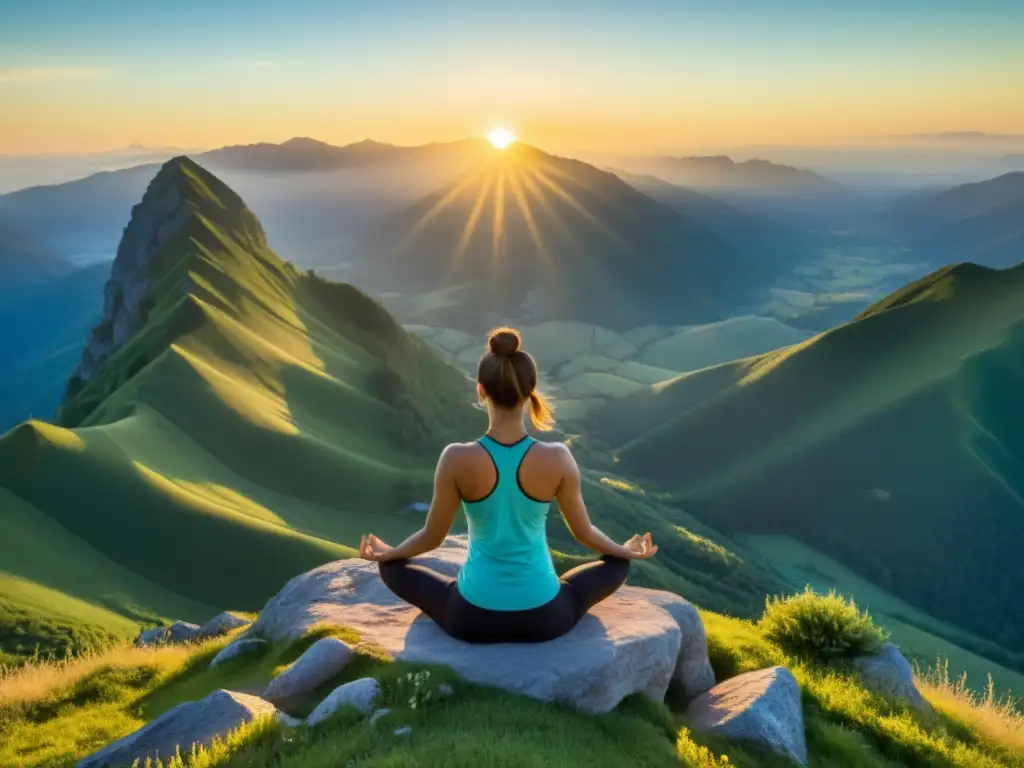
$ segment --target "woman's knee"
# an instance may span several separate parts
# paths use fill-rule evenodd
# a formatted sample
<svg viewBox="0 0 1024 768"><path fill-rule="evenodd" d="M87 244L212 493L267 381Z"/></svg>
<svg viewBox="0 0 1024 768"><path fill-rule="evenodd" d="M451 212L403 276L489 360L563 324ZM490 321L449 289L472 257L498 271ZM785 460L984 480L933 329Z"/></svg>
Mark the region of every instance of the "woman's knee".
<svg viewBox="0 0 1024 768"><path fill-rule="evenodd" d="M608 568L617 574L621 574L621 578L624 582L628 574L632 561L626 558L622 558L610 555L605 555L600 559Z"/></svg>
<svg viewBox="0 0 1024 768"><path fill-rule="evenodd" d="M378 563L379 574L383 583L390 588L399 579L407 561L403 560L392 560Z"/></svg>

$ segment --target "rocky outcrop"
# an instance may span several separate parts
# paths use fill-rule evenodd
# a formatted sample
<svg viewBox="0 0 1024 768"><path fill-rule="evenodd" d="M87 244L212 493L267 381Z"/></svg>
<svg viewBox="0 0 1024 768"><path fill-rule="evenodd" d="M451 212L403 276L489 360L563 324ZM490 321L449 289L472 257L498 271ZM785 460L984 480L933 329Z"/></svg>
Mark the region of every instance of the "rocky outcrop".
<svg viewBox="0 0 1024 768"><path fill-rule="evenodd" d="M660 701L674 675L689 696L696 696L714 684L703 626L695 608L677 595L627 586L594 608L567 636L542 644L469 645L449 637L418 610L395 597L381 582L376 565L360 560L346 560L329 563L291 580L265 607L251 632L273 642L297 639L316 626L343 626L355 630L365 642L376 644L401 661L446 665L471 682L492 685L541 700L563 702L593 714L611 710L627 695L640 692ZM429 567L454 576L466 556L466 538L450 537L443 547L416 560Z"/></svg>
<svg viewBox="0 0 1024 768"><path fill-rule="evenodd" d="M313 711L306 719L306 725L314 726L330 717L343 707L349 706L365 714L370 712L381 690L378 682L372 678L363 678L345 684L332 691Z"/></svg>
<svg viewBox="0 0 1024 768"><path fill-rule="evenodd" d="M267 641L257 638L245 638L244 637L235 640L223 648L213 659L210 664L211 667L215 667L235 659L239 657L256 653L265 649L268 645Z"/></svg>
<svg viewBox="0 0 1024 768"><path fill-rule="evenodd" d="M133 207L130 221L122 237L104 293L103 318L90 334L74 377L84 383L93 378L108 358L116 352L145 324L150 308L149 296L151 284L150 266L158 253L168 241L180 232L188 220L190 213L182 194L181 186L168 177L175 172L173 168L166 174L162 170L150 185L141 202Z"/></svg>
<svg viewBox="0 0 1024 768"><path fill-rule="evenodd" d="M933 711L930 705L920 693L916 686L911 665L894 644L889 641L878 654L854 659L853 664L860 674L865 687L876 693L906 704L918 712L929 714Z"/></svg>
<svg viewBox="0 0 1024 768"><path fill-rule="evenodd" d="M202 639L213 637L223 636L235 630L249 625L251 622L247 619L230 612L223 612L208 621L199 628L198 635Z"/></svg>
<svg viewBox="0 0 1024 768"><path fill-rule="evenodd" d="M292 698L312 691L342 671L353 655L353 650L339 638L327 637L315 642L290 666L279 674L270 682L263 695L266 700L280 704Z"/></svg>
<svg viewBox="0 0 1024 768"><path fill-rule="evenodd" d="M168 643L181 643L218 637L250 624L249 620L228 612L223 612L201 626L187 622L179 621L175 622L168 627L163 626L142 630L135 640L135 646L144 646Z"/></svg>
<svg viewBox="0 0 1024 768"><path fill-rule="evenodd" d="M148 759L162 758L166 762L179 748L183 755L196 746L209 746L214 739L222 738L234 729L257 718L273 716L277 711L273 705L257 697L219 689L200 701L184 703L171 709L144 727L84 759L78 764L78 768L101 768L132 765L137 759L141 765Z"/></svg>
<svg viewBox="0 0 1024 768"><path fill-rule="evenodd" d="M187 622L179 621L172 624L167 631L166 641L176 643L188 642L197 638L200 630L199 625L194 624Z"/></svg>
<svg viewBox="0 0 1024 768"><path fill-rule="evenodd" d="M717 685L693 701L688 707L686 718L694 731L711 733L735 740L749 742L788 758L802 766L807 764L808 757L799 685L790 671L784 667L778 666L737 676Z"/></svg>

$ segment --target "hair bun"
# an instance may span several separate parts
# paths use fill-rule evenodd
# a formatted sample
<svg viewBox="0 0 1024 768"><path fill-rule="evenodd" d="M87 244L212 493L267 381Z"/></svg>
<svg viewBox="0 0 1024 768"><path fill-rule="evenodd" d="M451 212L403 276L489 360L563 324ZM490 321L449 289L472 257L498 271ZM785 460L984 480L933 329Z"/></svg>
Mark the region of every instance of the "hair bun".
<svg viewBox="0 0 1024 768"><path fill-rule="evenodd" d="M509 327L504 327L492 331L488 340L488 345L490 353L496 356L508 357L511 356L520 350L521 342L521 337L518 331Z"/></svg>

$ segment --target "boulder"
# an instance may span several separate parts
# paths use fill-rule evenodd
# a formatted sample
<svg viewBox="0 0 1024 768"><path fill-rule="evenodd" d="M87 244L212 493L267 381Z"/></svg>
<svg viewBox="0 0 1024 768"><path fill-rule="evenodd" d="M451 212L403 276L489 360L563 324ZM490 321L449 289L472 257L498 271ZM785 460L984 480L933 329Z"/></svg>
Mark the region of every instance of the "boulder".
<svg viewBox="0 0 1024 768"><path fill-rule="evenodd" d="M168 642L182 643L191 641L197 638L200 629L199 625L181 621L177 621L168 628L167 637Z"/></svg>
<svg viewBox="0 0 1024 768"><path fill-rule="evenodd" d="M799 765L806 765L808 759L799 685L790 671L784 667L776 667L743 674L720 683L690 703L685 717L695 732L708 732L734 740L751 742L775 753L789 758Z"/></svg>
<svg viewBox="0 0 1024 768"><path fill-rule="evenodd" d="M301 719L293 717L282 711L278 711L276 714L277 721L284 727L289 728L296 728L301 727L305 722Z"/></svg>
<svg viewBox="0 0 1024 768"><path fill-rule="evenodd" d="M240 628L251 624L249 620L229 612L223 612L208 621L199 628L198 635L201 638L207 638L221 636Z"/></svg>
<svg viewBox="0 0 1024 768"><path fill-rule="evenodd" d="M142 630L136 639L134 644L138 647L156 645L166 642L169 630L165 627L155 627L147 630Z"/></svg>
<svg viewBox="0 0 1024 768"><path fill-rule="evenodd" d="M393 711L389 708L382 708L374 711L369 719L369 725L375 725L383 718L389 716Z"/></svg>
<svg viewBox="0 0 1024 768"><path fill-rule="evenodd" d="M298 695L310 692L342 671L353 655L352 649L340 639L333 637L325 637L315 642L290 666L272 680L262 696L267 700L276 703L280 703Z"/></svg>
<svg viewBox="0 0 1024 768"><path fill-rule="evenodd" d="M930 705L919 692L915 684L911 665L895 644L889 642L884 645L882 651L875 655L858 657L853 662L861 677L866 688L876 693L905 703L918 712L929 713L933 711Z"/></svg>
<svg viewBox="0 0 1024 768"><path fill-rule="evenodd" d="M194 745L206 747L215 739L224 737L231 731L257 718L273 716L277 711L273 705L257 697L225 690L217 690L201 700L179 704L139 730L113 743L79 762L77 768L104 768L108 766L132 765L136 760L143 764L149 759L161 758L166 762L179 749L184 756Z"/></svg>
<svg viewBox="0 0 1024 768"><path fill-rule="evenodd" d="M209 665L215 667L225 663L241 656L256 652L267 646L267 641L255 638L239 638L222 649L214 658Z"/></svg>
<svg viewBox="0 0 1024 768"><path fill-rule="evenodd" d="M544 701L561 701L589 713L609 712L626 696L638 692L662 700L674 675L689 696L696 696L714 684L703 626L694 607L675 594L626 586L594 608L567 636L542 644L471 645L451 638L418 610L397 598L381 583L376 565L358 559L331 562L293 579L267 603L252 631L273 642L295 640L317 626L346 626L357 632L363 641L380 646L399 661L445 665L470 682L492 685ZM416 560L420 564L454 576L466 557L466 537L449 537L444 546Z"/></svg>
<svg viewBox="0 0 1024 768"><path fill-rule="evenodd" d="M305 720L308 725L313 726L335 714L338 710L345 706L350 706L365 714L370 712L376 699L380 693L380 685L374 678L363 678L345 684L332 691L313 711Z"/></svg>

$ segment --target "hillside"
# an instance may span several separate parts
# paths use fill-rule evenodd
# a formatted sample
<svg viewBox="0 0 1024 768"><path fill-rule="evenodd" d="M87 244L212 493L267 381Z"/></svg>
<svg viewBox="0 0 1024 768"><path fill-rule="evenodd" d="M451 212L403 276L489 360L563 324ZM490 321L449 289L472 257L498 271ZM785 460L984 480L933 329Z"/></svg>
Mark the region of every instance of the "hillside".
<svg viewBox="0 0 1024 768"><path fill-rule="evenodd" d="M66 273L70 269L68 265L54 255L32 237L23 226L16 225L14 221L0 217L0 293L4 297L8 292L13 293L22 286L38 283Z"/></svg>
<svg viewBox="0 0 1024 768"><path fill-rule="evenodd" d="M917 193L898 205L894 213L897 229L917 252L928 257L932 262L949 260L972 261L991 267L1008 267L1024 261L1024 171L1016 171L985 181L962 185L938 192Z"/></svg>
<svg viewBox="0 0 1024 768"><path fill-rule="evenodd" d="M0 627L22 626L17 643L0 647L24 653L34 641L46 649L79 648L97 638L130 634L140 616L198 619L215 607L254 610L292 574L343 555L367 531L398 540L420 524L408 505L429 498L435 458L446 441L474 439L483 429L482 415L472 405L472 384L416 337L401 329L380 305L349 285L330 283L281 260L268 248L261 224L231 188L187 158L166 163L135 208L105 285L102 320L91 330L55 425L32 420L0 437L0 520L11 536L1 550ZM588 480L588 501L603 530L624 539L638 530L652 530L663 542L660 562L637 570L639 582L670 587L728 612L750 616L781 583L757 557L637 490L616 490L595 476ZM579 551L557 515L552 515L552 543L565 554Z"/></svg>
<svg viewBox="0 0 1024 768"><path fill-rule="evenodd" d="M123 583L128 602L156 612L194 616L196 611L176 610L156 593L177 595L178 604L190 600L253 608L288 575L347 551L328 540L352 542L359 532L428 491L435 453L451 436L473 431L479 416L469 407L462 376L435 358L419 340L403 332L377 304L352 287L322 282L283 262L269 250L258 221L231 190L189 160L181 158L164 165L135 209L106 287L105 316L92 333L56 425L24 423L0 439L0 487L12 503L0 505L0 515L19 515L17 550L31 562L31 540L47 541L39 525L62 528L70 547L110 566L99 570L77 555L62 558L69 578L54 584L48 570L0 560L0 569L79 599L102 604L112 592L93 589L97 573L107 569L110 585ZM112 575L118 567L135 575L134 583Z"/></svg>
<svg viewBox="0 0 1024 768"><path fill-rule="evenodd" d="M1017 653L1024 650L1022 571L1009 567L1024 544L1022 433L1024 409L1015 394L1024 382L1024 267L1003 272L963 264L934 274L875 306L854 321L789 348L689 374L617 403L592 419L592 428L618 456L618 470L674 492L688 510L708 524L729 532L787 534L832 556L912 604Z"/></svg>
<svg viewBox="0 0 1024 768"><path fill-rule="evenodd" d="M428 323L478 331L501 317L577 320L619 329L655 322L697 322L721 318L734 301L748 297L766 282L767 267L704 227L644 195L615 176L578 161L556 157L521 143L493 153L484 163L447 188L429 196L384 224L369 251L380 254L365 277L372 284L416 294L435 291L443 295Z"/></svg>
<svg viewBox="0 0 1024 768"><path fill-rule="evenodd" d="M699 221L727 241L756 254L762 259L768 259L781 268L794 264L811 253L811 245L808 237L797 228L774 221L767 217L748 212L738 206L688 188L669 183L655 176L614 171L622 179L643 193L688 217Z"/></svg>

